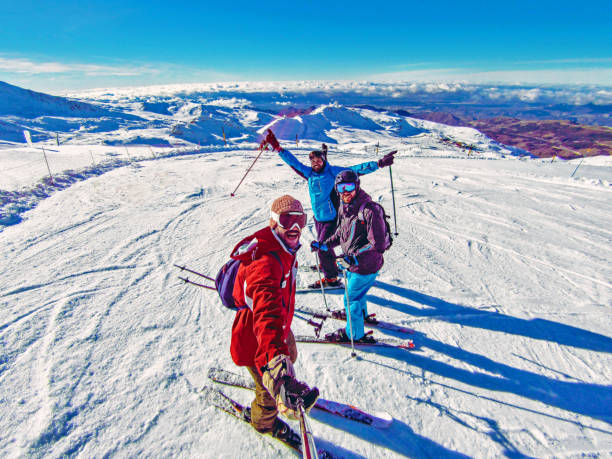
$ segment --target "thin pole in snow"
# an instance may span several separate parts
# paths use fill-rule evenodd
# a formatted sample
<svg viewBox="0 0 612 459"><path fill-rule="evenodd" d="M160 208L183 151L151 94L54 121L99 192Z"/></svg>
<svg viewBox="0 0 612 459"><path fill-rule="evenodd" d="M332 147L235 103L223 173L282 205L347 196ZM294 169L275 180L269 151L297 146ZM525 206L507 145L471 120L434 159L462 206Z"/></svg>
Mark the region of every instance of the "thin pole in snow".
<svg viewBox="0 0 612 459"><path fill-rule="evenodd" d="M45 159L49 174L52 184L53 182L53 177L51 173L48 161L44 147L41 147L43 152L43 154Z"/></svg>
<svg viewBox="0 0 612 459"><path fill-rule="evenodd" d="M573 172L570 177L573 177L576 172L584 160L584 156L581 161L578 165Z"/></svg>

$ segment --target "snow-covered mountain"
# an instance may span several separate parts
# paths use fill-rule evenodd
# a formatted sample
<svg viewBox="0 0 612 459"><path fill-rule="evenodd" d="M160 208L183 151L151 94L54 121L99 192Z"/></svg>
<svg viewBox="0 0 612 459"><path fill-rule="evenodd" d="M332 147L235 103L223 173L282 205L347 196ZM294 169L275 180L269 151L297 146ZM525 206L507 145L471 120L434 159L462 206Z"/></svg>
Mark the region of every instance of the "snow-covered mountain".
<svg viewBox="0 0 612 459"><path fill-rule="evenodd" d="M215 292L181 283L175 263L213 276L237 241L267 224L270 202L280 194L291 193L311 209L306 184L272 152L263 152L233 198L230 194L257 156L257 135L269 126L279 134L284 145L306 163L309 151L327 141L333 165L348 165L378 158L388 150L399 150L393 168L394 204L388 168L362 177L362 187L396 219L398 232L375 285L368 296L369 310L384 320L413 328L414 351L362 349L354 360L346 347L299 344L298 377L319 387L322 397L393 415L391 427L381 430L312 410L311 423L318 444L340 457L606 457L612 450L612 264L612 164L607 156L555 162L522 156L473 130L413 119L391 112L349 107L329 101L291 117L277 116L270 102L258 105L235 94L231 97L192 99L144 94L136 98L112 94L91 104L124 116L79 117L92 123L89 128L61 130L59 146L51 131L33 146L46 149L49 170L41 151L18 140L0 143L0 405L0 455L4 457L294 457L292 452L208 404L199 394L211 366L245 373L230 362L229 337L234 314L222 307ZM296 305L325 310L320 293L299 294ZM313 335L312 326L295 317L294 332ZM251 400L250 392L227 388L227 392L245 404ZM341 308L341 296L334 293L326 297L331 308ZM313 236L312 219L301 240L306 248ZM312 254L302 247L299 264L312 264ZM301 273L299 283L312 282L314 273ZM341 323L327 320L323 332L334 330ZM376 330L377 336L409 337ZM29 124L19 117L16 130ZM218 128L226 132L227 147Z"/></svg>
<svg viewBox="0 0 612 459"><path fill-rule="evenodd" d="M0 81L0 116L5 116L7 115L26 118L35 118L42 115L49 116L83 117L84 118L108 115L108 111L97 106L74 99L54 96L25 89Z"/></svg>

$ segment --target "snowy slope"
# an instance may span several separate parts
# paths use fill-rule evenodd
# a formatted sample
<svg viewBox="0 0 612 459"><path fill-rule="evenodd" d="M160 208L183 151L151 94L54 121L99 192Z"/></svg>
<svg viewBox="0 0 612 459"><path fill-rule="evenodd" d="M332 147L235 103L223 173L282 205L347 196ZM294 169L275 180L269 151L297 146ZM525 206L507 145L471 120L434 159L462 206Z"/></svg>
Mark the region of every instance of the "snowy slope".
<svg viewBox="0 0 612 459"><path fill-rule="evenodd" d="M298 376L320 388L323 397L391 413L396 418L389 430L379 431L312 411L312 426L319 442L343 457L545 457L608 456L612 451L612 284L612 193L610 160L585 165L570 179L577 162L556 163L508 158L488 149L476 159L458 151L442 150L433 136L420 136L409 145L374 131L339 130L329 156L334 164L352 164L376 157L372 146L380 142L401 150L393 169L399 235L368 298L371 311L388 320L415 328L417 351L361 351L359 360L351 359L347 348L299 344ZM65 189L56 189L0 233L0 404L0 454L4 457L114 456L125 457L293 457L291 452L201 401L197 393L212 365L235 370L229 355L229 337L233 314L223 309L215 293L181 284L172 265L182 263L214 275L236 241L265 225L270 202L280 194L289 193L309 204L305 183L272 153L264 153L233 199L229 195L255 157L254 150L227 150L117 163L102 174L81 178ZM392 213L388 171L383 170L363 178L363 187ZM324 308L319 294L299 295L297 305ZM313 333L307 324L294 320L296 333ZM228 389L238 400L249 402L249 392ZM312 263L311 253L302 248L300 263ZM294 150L305 162L310 146ZM342 297L332 294L328 301L339 307ZM306 229L302 244L307 245L312 235ZM340 325L327 321L326 332Z"/></svg>
<svg viewBox="0 0 612 459"><path fill-rule="evenodd" d="M200 87L201 94L167 88L91 93L96 108L113 114L50 115L47 102L32 102L33 119L10 114L0 117L5 142L0 145L0 456L5 457L134 457L292 457L291 452L208 405L197 395L211 366L235 370L228 352L232 313L223 309L214 292L183 285L173 264L184 264L213 276L237 241L265 225L272 199L288 192L310 206L306 184L272 153L264 153L233 198L229 196L255 157L258 134L270 126L305 163L309 151L328 141L333 165L348 165L374 159L393 149L400 150L393 168L398 234L369 298L370 311L386 320L415 328L416 351L362 350L354 361L345 347L299 344L298 376L320 388L323 397L393 414L395 422L382 432L313 411L312 425L319 443L342 457L546 457L609 456L612 452L612 282L612 161L604 157L552 162L525 158L472 129L451 127L389 113L325 103L298 116L279 116L265 107L291 106L291 101L266 100L274 85L262 83L255 89L237 84ZM363 177L363 187L393 214L388 169ZM299 294L296 304L324 309L320 294ZM39 129L34 148L24 147L21 128ZM312 334L312 327L295 318L295 333ZM250 393L228 389L233 396L247 404ZM313 256L302 248L299 263L310 264ZM308 247L313 229L306 229L301 242ZM333 308L342 305L340 295L329 295ZM325 331L335 330L341 323L326 321ZM314 280L311 274L302 274L301 283ZM49 179L43 145L54 180ZM457 144L473 145L472 153Z"/></svg>

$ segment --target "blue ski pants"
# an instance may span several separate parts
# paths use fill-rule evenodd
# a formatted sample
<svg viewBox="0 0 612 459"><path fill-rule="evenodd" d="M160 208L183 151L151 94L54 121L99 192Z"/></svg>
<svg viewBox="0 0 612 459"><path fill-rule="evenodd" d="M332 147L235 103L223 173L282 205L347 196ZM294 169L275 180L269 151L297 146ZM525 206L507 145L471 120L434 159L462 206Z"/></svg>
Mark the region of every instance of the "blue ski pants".
<svg viewBox="0 0 612 459"><path fill-rule="evenodd" d="M344 304L347 315L346 331L348 336L351 337L351 325L352 327L352 336L354 340L362 338L365 334L364 327L364 318L368 315L366 297L367 293L374 283L377 276L378 272L371 274L362 274L351 272L346 270L344 271L346 285L344 299ZM351 323L348 320L349 311L350 311Z"/></svg>

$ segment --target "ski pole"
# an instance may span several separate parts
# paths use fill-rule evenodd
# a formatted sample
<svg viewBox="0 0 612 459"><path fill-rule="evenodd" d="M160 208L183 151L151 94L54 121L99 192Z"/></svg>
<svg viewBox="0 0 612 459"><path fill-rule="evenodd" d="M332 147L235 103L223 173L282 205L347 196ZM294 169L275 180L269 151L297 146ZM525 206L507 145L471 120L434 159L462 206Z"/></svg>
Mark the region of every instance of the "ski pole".
<svg viewBox="0 0 612 459"><path fill-rule="evenodd" d="M346 271L346 268L342 270L345 286L346 310L349 326L351 345L351 357L355 359L356 355L354 344L353 334L352 321L350 307L350 303L348 283Z"/></svg>
<svg viewBox="0 0 612 459"><path fill-rule="evenodd" d="M397 236L398 234L397 229L396 210L394 194L394 190L391 165L389 167L390 179L392 196L393 206L394 221L395 229L394 235Z"/></svg>
<svg viewBox="0 0 612 459"><path fill-rule="evenodd" d="M325 290L323 286L323 280L321 274L321 272L319 266L320 260L318 251L314 251L315 259L315 263L317 270L318 273L321 290L325 307L327 311L330 311L328 304L326 300Z"/></svg>
<svg viewBox="0 0 612 459"><path fill-rule="evenodd" d="M303 459L318 459L318 454L312 431L308 423L302 399L300 398L297 402L297 406L299 418L302 443L302 453Z"/></svg>
<svg viewBox="0 0 612 459"><path fill-rule="evenodd" d="M255 163L259 158L265 149L266 151L267 149L268 148L261 147L259 153L255 159L249 167L244 175L233 192L231 194L232 197L234 197L237 190Z"/></svg>
<svg viewBox="0 0 612 459"><path fill-rule="evenodd" d="M200 276L204 278L212 281L215 282L215 279L212 278L206 275L200 273L196 271L190 269L185 266L181 266L176 264L173 265L178 268L182 271L184 270L196 275Z"/></svg>
<svg viewBox="0 0 612 459"><path fill-rule="evenodd" d="M208 286L192 281L188 278L183 278L185 277L178 276L178 278L186 283L194 285L200 287L212 290L216 290L216 288L214 287Z"/></svg>

